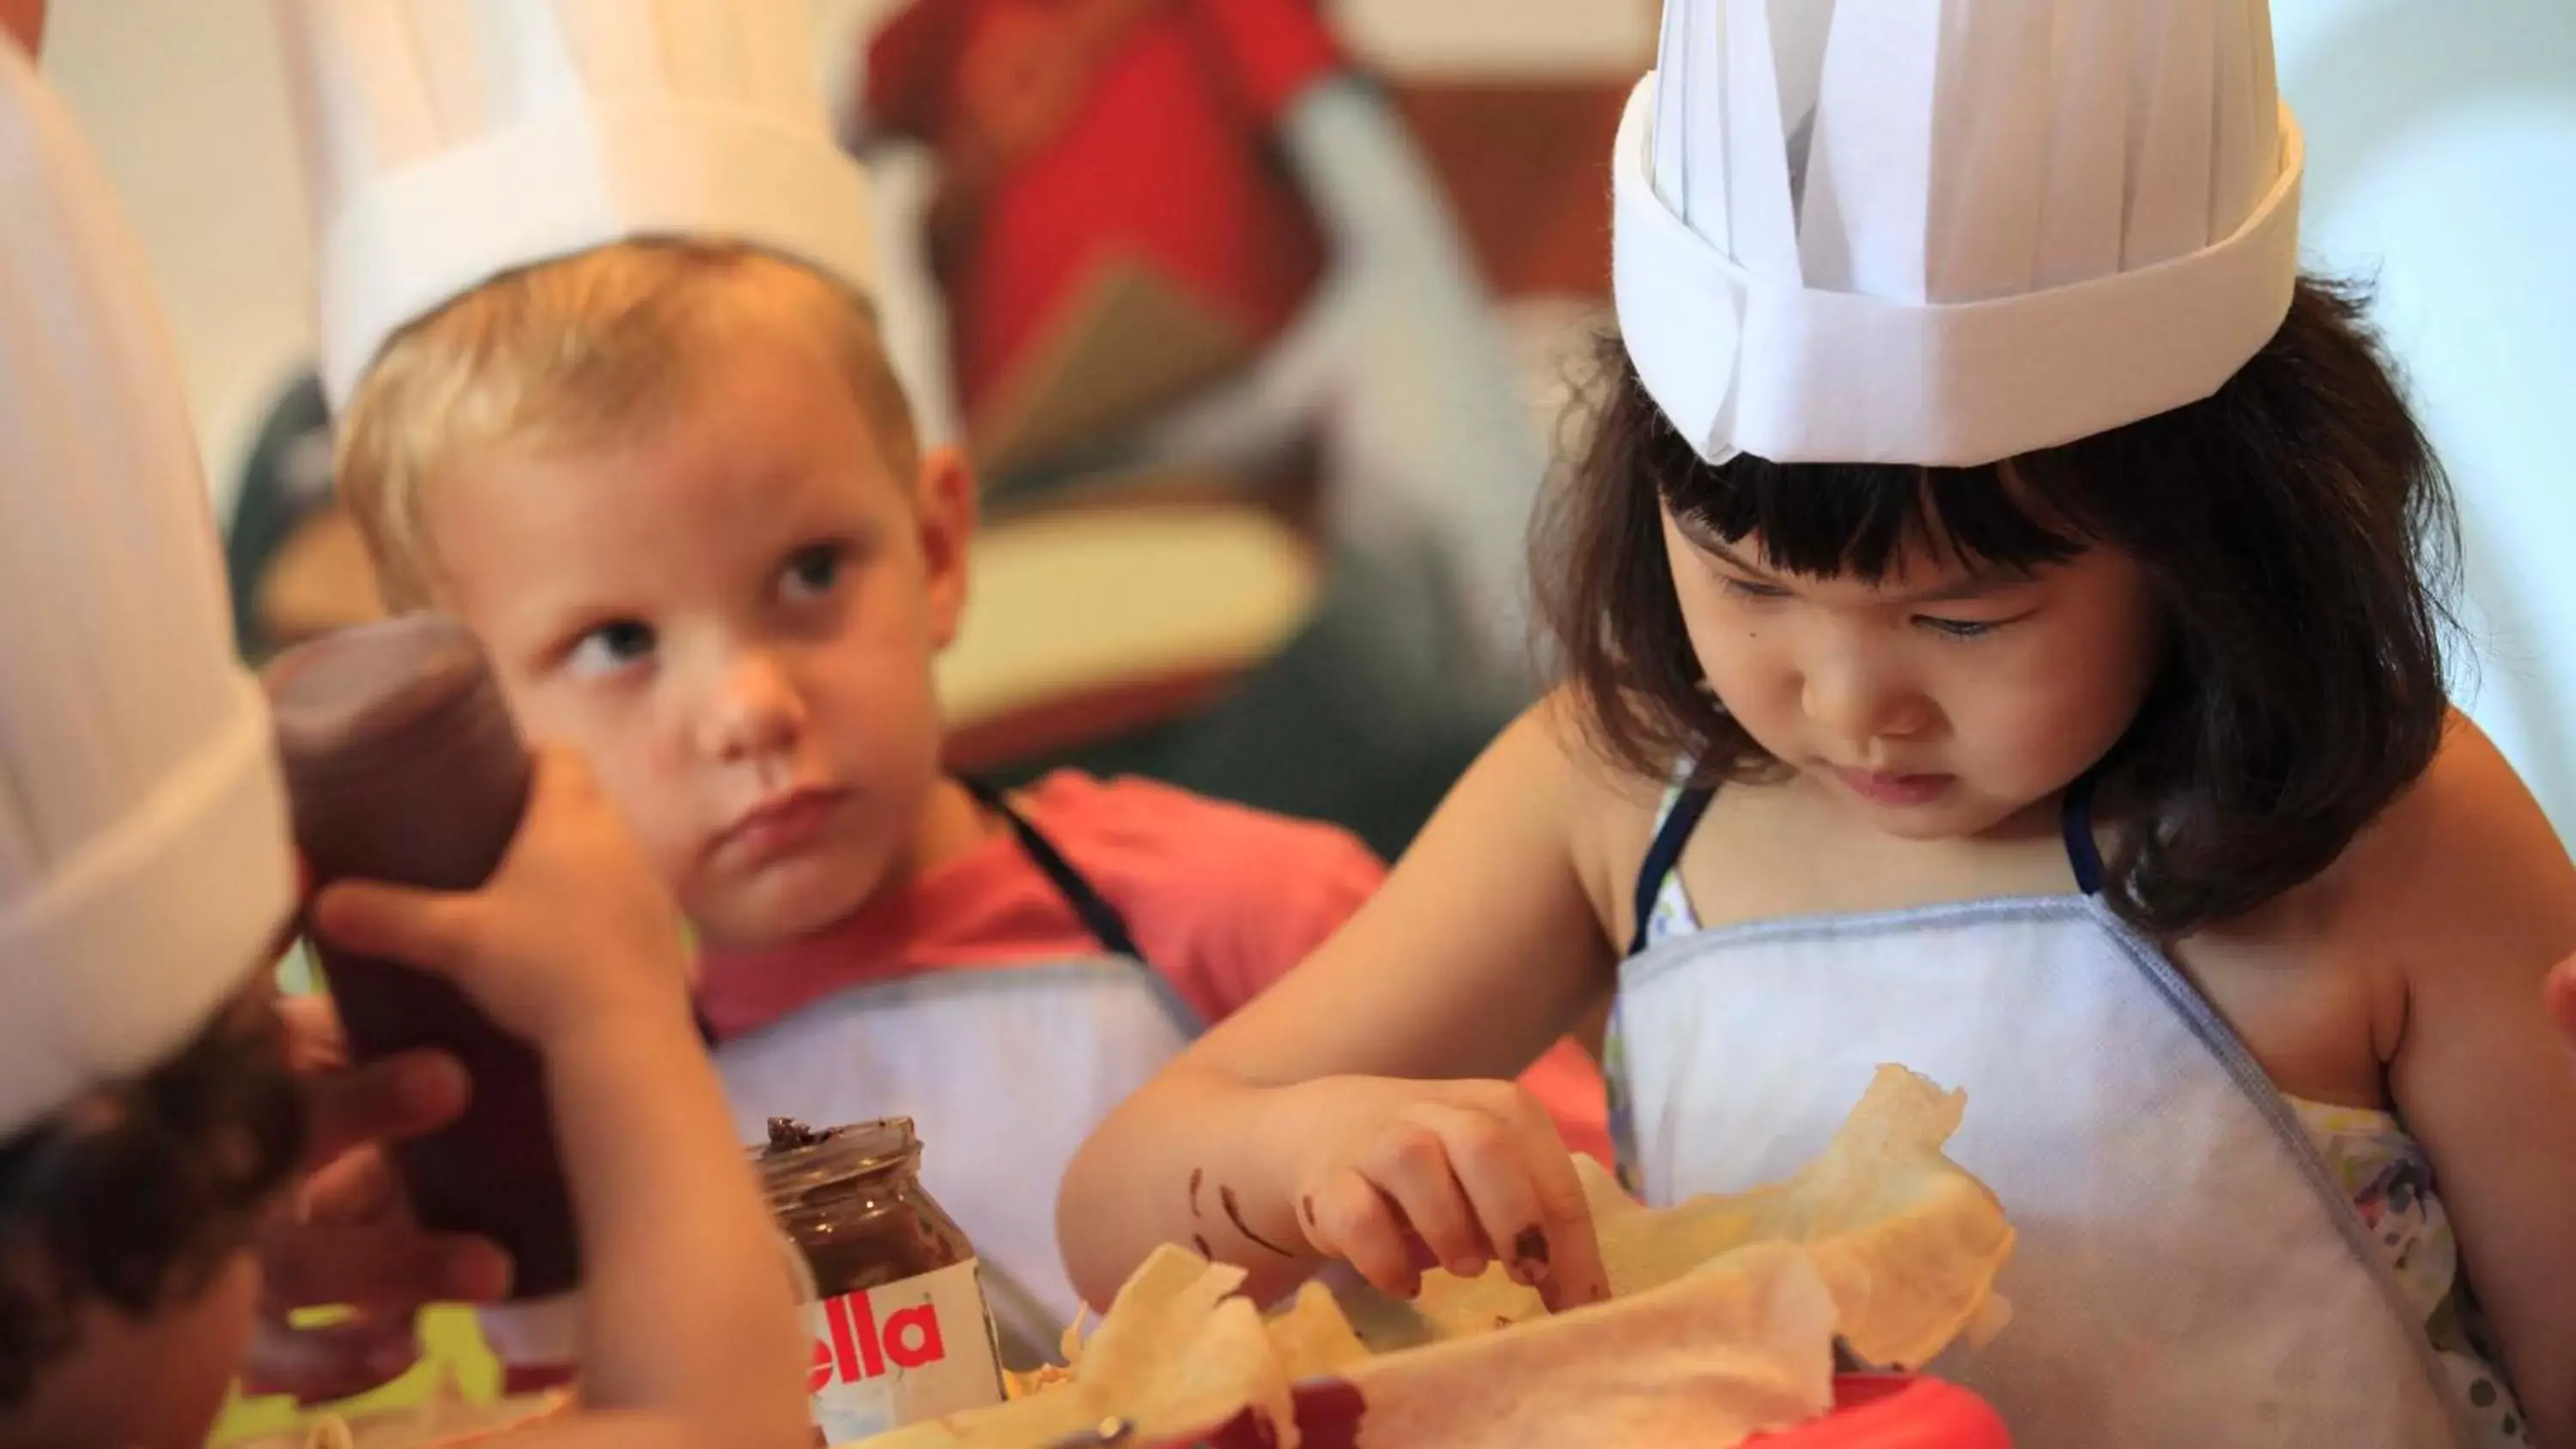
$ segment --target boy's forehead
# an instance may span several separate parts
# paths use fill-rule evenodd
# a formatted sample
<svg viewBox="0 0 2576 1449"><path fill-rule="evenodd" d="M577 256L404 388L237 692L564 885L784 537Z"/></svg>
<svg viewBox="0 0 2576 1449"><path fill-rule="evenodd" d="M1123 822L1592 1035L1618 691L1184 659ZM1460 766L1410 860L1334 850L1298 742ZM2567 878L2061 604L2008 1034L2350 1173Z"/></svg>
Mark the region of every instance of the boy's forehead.
<svg viewBox="0 0 2576 1449"><path fill-rule="evenodd" d="M460 583L561 582L568 577L702 567L745 555L773 564L775 551L822 533L853 530L909 512L912 490L892 477L870 435L853 428L814 429L716 407L692 425L651 422L590 437L520 441L477 450L449 469L420 499L422 520L442 574Z"/></svg>

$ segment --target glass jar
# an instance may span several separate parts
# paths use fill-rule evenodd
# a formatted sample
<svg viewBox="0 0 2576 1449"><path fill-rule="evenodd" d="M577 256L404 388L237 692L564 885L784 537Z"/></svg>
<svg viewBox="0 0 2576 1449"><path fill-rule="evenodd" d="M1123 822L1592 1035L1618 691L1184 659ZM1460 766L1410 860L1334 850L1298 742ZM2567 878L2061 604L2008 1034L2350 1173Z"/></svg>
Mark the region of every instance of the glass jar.
<svg viewBox="0 0 2576 1449"><path fill-rule="evenodd" d="M918 1176L923 1149L910 1120L897 1118L818 1131L781 1118L770 1122L769 1141L754 1151L771 1210L797 1253L811 1345L808 1380L818 1430L826 1444L844 1443L921 1421L1002 1401L999 1346L982 1291L977 1259L967 1235L924 1188Z"/></svg>

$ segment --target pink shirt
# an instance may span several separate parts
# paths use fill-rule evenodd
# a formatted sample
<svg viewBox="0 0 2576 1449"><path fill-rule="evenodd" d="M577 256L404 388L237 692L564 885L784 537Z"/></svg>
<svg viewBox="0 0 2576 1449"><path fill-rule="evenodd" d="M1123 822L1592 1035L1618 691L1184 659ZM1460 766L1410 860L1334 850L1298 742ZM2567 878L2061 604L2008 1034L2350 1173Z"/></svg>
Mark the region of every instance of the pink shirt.
<svg viewBox="0 0 2576 1449"><path fill-rule="evenodd" d="M1384 868L1357 839L1335 828L1284 818L1138 779L1106 782L1069 772L1052 775L1015 799L1015 806L1123 917L1140 951L1206 1024L1238 1010L1325 941L1382 883ZM1100 948L1058 891L1005 831L878 900L847 921L815 936L766 950L706 954L699 1005L721 1038L747 1035L845 989L939 971L1001 970L1099 954ZM1522 1079L1549 1107L1571 1147L1610 1160L1603 1086L1590 1058L1570 1041L1560 1043Z"/></svg>

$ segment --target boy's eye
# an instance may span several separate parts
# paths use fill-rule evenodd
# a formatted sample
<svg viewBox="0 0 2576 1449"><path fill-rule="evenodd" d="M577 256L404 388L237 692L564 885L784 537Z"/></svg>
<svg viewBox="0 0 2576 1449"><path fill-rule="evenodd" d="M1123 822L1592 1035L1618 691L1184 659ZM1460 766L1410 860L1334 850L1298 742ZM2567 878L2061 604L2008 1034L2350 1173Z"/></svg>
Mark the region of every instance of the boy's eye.
<svg viewBox="0 0 2576 1449"><path fill-rule="evenodd" d="M567 660L568 665L574 672L589 675L607 675L630 668L650 655L656 643L655 633L650 626L635 620L616 620L594 627L577 640Z"/></svg>
<svg viewBox="0 0 2576 1449"><path fill-rule="evenodd" d="M829 593L839 581L846 565L847 551L844 545L832 543L812 545L801 549L790 557L784 571L785 586L790 594L811 597Z"/></svg>

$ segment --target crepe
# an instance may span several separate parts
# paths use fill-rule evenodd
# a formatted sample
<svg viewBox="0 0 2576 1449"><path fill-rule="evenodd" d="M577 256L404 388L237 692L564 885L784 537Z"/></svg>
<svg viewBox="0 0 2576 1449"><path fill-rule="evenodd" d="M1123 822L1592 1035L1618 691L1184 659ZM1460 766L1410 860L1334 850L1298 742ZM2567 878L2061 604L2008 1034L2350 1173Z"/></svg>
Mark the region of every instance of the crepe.
<svg viewBox="0 0 2576 1449"><path fill-rule="evenodd" d="M1885 1067L1822 1155L1785 1182L1658 1211L1640 1206L1588 1160L1578 1160L1612 1289L1610 1300L1552 1316L1499 1266L1468 1279L1433 1270L1409 1304L1363 1290L1340 1302L1315 1283L1266 1320L1240 1295L1244 1271L1166 1246L1134 1274L1089 1339L1069 1340L1070 1372L1029 1397L866 1441L871 1449L1040 1449L1113 1420L1127 1420L1138 1445L1199 1435L1250 1413L1283 1449L1300 1444L1291 1387L1330 1378L1357 1392L1362 1449L1492 1449L1553 1443L1686 1441L1710 1449L1797 1425L1831 1410L1836 1341L1876 1365L1918 1367L1964 1335L1980 1342L2003 1322L1993 1285L2012 1249L2013 1232L1993 1194L1941 1151L1960 1123L1966 1100L1900 1068Z"/></svg>

